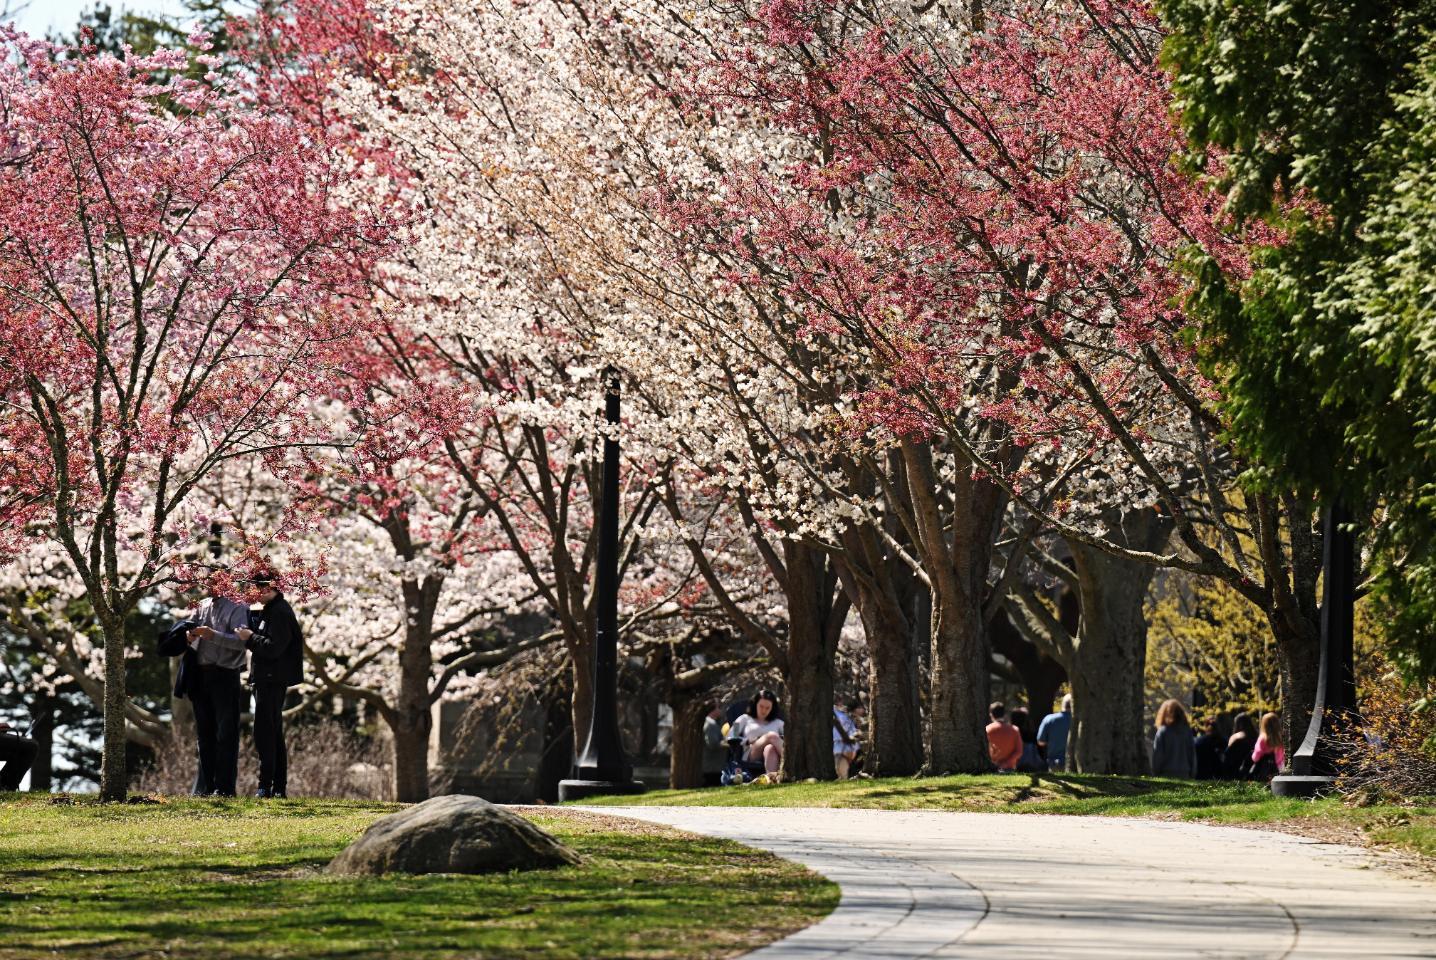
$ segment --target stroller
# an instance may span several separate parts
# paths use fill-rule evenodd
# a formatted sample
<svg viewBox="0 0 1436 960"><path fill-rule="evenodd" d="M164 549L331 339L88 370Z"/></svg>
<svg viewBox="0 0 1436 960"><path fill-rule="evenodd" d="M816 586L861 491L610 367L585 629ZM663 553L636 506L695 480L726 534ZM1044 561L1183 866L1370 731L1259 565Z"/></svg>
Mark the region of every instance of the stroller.
<svg viewBox="0 0 1436 960"><path fill-rule="evenodd" d="M740 737L732 737L727 740L728 756L720 775L720 783L725 786L746 784L765 774L766 769L762 761L744 760L744 744Z"/></svg>

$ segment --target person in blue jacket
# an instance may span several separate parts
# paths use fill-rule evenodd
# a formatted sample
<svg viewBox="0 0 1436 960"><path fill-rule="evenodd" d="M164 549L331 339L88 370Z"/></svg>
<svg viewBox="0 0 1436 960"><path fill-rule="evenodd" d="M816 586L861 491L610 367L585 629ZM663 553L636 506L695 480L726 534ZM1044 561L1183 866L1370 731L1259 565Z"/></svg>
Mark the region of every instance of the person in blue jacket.
<svg viewBox="0 0 1436 960"><path fill-rule="evenodd" d="M1068 694L1062 698L1060 711L1049 714L1040 722L1036 737L1037 745L1045 759L1048 770L1061 771L1065 769L1068 743L1072 722L1072 695Z"/></svg>

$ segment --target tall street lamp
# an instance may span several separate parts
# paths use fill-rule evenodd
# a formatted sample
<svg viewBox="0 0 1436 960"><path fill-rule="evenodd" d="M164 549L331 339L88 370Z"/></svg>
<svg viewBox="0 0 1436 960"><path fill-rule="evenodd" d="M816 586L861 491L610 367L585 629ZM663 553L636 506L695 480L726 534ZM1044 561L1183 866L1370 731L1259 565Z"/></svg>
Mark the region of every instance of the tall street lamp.
<svg viewBox="0 0 1436 960"><path fill-rule="evenodd" d="M1316 700L1305 737L1291 760L1290 773L1277 776L1271 781L1271 790L1276 796L1311 797L1333 789L1336 773L1335 725L1356 716L1356 690L1353 646L1356 556L1351 512L1339 498L1323 514L1323 593L1320 614L1321 647Z"/></svg>
<svg viewBox="0 0 1436 960"><path fill-rule="evenodd" d="M559 799L563 801L596 795L641 793L645 785L634 780L622 747L617 718L617 625L619 501L619 445L616 437L620 410L620 378L617 370L609 366L602 375L606 387L605 418L610 428L605 438L601 492L596 577L596 630L594 639L592 715L587 743L576 763L576 778L559 782Z"/></svg>

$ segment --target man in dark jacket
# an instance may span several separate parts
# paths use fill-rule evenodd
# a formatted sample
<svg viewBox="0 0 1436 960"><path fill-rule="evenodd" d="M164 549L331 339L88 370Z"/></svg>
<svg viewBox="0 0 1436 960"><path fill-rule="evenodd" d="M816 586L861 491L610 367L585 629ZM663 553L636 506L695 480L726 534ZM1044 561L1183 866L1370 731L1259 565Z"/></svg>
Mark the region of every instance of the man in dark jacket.
<svg viewBox="0 0 1436 960"><path fill-rule="evenodd" d="M254 699L254 739L259 761L258 797L285 797L287 790L287 755L283 727L283 710L288 688L303 681L302 636L296 616L289 603L275 586L276 578L272 571L262 571L253 578L263 610L251 612L251 629L239 631L251 653L251 681Z"/></svg>
<svg viewBox="0 0 1436 960"><path fill-rule="evenodd" d="M194 619L183 619L161 633L158 640L158 652L163 657L181 657L176 673L173 694L176 698L187 698L196 704L202 697L203 676L195 648L188 640L189 633L199 625ZM207 796L214 792L214 776L215 748L212 728L206 729L196 724L198 763L192 793L197 796Z"/></svg>

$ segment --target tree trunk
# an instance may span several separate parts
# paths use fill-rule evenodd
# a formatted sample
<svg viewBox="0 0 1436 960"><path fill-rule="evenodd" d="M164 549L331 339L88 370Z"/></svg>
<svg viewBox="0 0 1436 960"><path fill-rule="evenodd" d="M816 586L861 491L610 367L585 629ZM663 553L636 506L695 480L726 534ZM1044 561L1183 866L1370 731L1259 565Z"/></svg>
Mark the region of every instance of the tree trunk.
<svg viewBox="0 0 1436 960"><path fill-rule="evenodd" d="M30 771L30 790L34 792L49 793L53 787L53 748L56 708L56 702L48 696L40 695L34 702L31 709L31 714L34 720L30 736L37 743L37 753Z"/></svg>
<svg viewBox="0 0 1436 960"><path fill-rule="evenodd" d="M573 736L573 755L570 759L570 776L575 775L578 756L586 747L593 716L594 686L594 675L593 644L585 638L570 641L567 646L571 664L571 697L570 702Z"/></svg>
<svg viewBox="0 0 1436 960"><path fill-rule="evenodd" d="M784 776L791 780L815 779L832 781L836 776L832 750L833 701L833 663L838 632L831 623L836 582L825 552L806 544L784 541L786 588L789 615L785 681L787 696L784 735Z"/></svg>
<svg viewBox="0 0 1436 960"><path fill-rule="evenodd" d="M1122 559L1080 543L1069 543L1078 580L1081 611L1080 624L1073 657L1067 665L1074 696L1074 729L1068 746L1074 769L1088 773L1141 775L1149 771L1144 715L1147 624L1143 607L1155 566ZM1153 509L1126 512L1110 521L1108 537L1128 548L1150 552L1160 549L1170 535L1171 524Z"/></svg>
<svg viewBox="0 0 1436 960"><path fill-rule="evenodd" d="M950 509L945 512L935 496L938 484L930 447L906 446L907 477L924 564L930 578L932 608L929 737L929 769L930 773L983 772L992 768L985 731L990 694L991 649L982 608L993 547L1007 498L995 484L960 467L955 473Z"/></svg>
<svg viewBox="0 0 1436 960"><path fill-rule="evenodd" d="M704 723L707 712L705 708L710 701L704 696L689 696L676 691L670 705L673 711L671 742L669 787L676 789L690 789L703 787Z"/></svg>
<svg viewBox="0 0 1436 960"><path fill-rule="evenodd" d="M123 801L127 798L128 784L126 757L126 641L123 620L103 615L100 623L103 634L105 661L104 665L103 744L101 771L100 798L105 801Z"/></svg>
<svg viewBox="0 0 1436 960"><path fill-rule="evenodd" d="M865 768L876 776L909 776L919 771L924 761L918 676L918 658L912 642L913 630L903 608L902 598L893 590L859 588L858 604L870 657L869 696L869 725Z"/></svg>
<svg viewBox="0 0 1436 960"><path fill-rule="evenodd" d="M1126 563L1081 547L1073 547L1082 581L1083 616L1076 652L1068 668L1074 699L1074 723L1068 750L1071 769L1086 773L1141 775L1149 772L1144 715L1144 686L1146 626L1141 607L1152 567ZM1133 581L1130 585L1122 583L1124 577Z"/></svg>
<svg viewBox="0 0 1436 960"><path fill-rule="evenodd" d="M390 724L393 741L394 795L398 802L419 802L429 798L429 760L428 753L431 722L427 708L421 716L407 715L396 716Z"/></svg>
<svg viewBox="0 0 1436 960"><path fill-rule="evenodd" d="M1291 624L1279 613L1273 613L1267 618L1276 640L1280 664L1280 685L1286 754L1288 761L1303 741L1314 710L1320 663L1320 629L1301 629Z"/></svg>
<svg viewBox="0 0 1436 960"><path fill-rule="evenodd" d="M393 710L388 718L393 736L394 785L395 799L401 802L418 802L429 798L429 740L432 722L432 701L429 686L433 663L432 638L434 613L440 584L427 580L422 585L408 580L402 586L407 620L404 641L399 652L399 687Z"/></svg>
<svg viewBox="0 0 1436 960"><path fill-rule="evenodd" d="M839 565L843 585L861 620L869 655L868 716L865 769L875 775L906 776L919 772L924 762L919 684L919 662L911 614L916 577L906 563L892 551L874 529L854 525L843 534L844 551ZM890 534L899 528L894 522Z"/></svg>
<svg viewBox="0 0 1436 960"><path fill-rule="evenodd" d="M990 693L990 650L979 604L965 592L939 588L933 591L932 620L930 747L929 773L987 773L992 767L985 731Z"/></svg>

